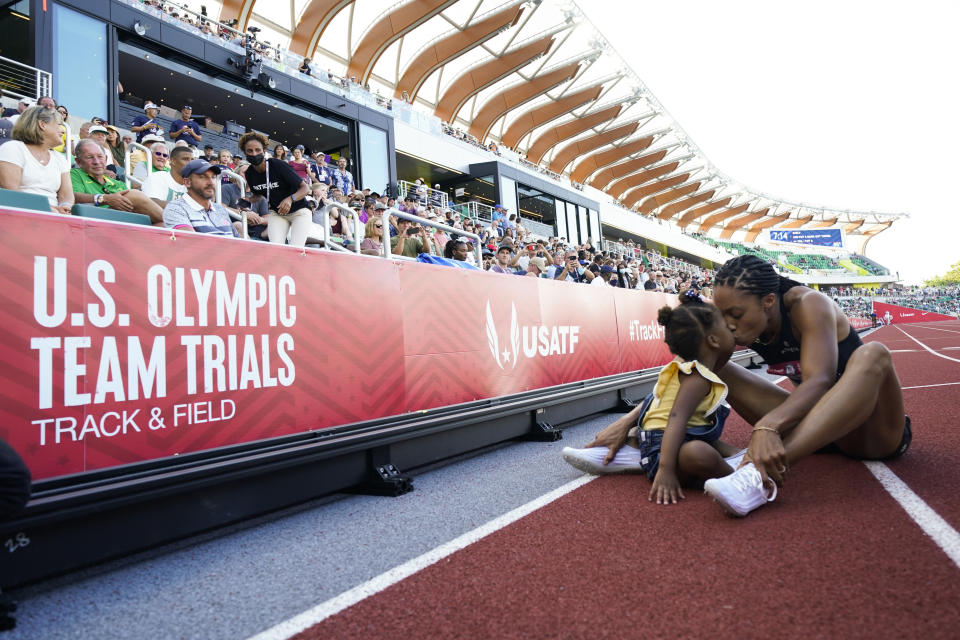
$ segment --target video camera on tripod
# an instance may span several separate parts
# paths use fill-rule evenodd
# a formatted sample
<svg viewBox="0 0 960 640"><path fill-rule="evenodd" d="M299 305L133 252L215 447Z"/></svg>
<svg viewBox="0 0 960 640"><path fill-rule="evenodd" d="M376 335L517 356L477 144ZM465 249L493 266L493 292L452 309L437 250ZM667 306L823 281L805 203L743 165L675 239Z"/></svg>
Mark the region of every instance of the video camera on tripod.
<svg viewBox="0 0 960 640"><path fill-rule="evenodd" d="M259 71L262 66L262 56L256 40L256 34L262 30L254 25L247 28L251 35L245 35L243 41L245 53L243 60L238 60L232 57L228 58L227 62L242 72L247 76L253 76L255 70Z"/></svg>

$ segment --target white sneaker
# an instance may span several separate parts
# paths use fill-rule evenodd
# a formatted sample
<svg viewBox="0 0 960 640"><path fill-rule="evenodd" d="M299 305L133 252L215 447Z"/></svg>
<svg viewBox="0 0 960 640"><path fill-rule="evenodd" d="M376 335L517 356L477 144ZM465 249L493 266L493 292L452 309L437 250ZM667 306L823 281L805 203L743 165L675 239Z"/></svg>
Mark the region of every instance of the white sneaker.
<svg viewBox="0 0 960 640"><path fill-rule="evenodd" d="M748 449L745 448L728 457L724 458L725 462L735 470L736 470L742 461Z"/></svg>
<svg viewBox="0 0 960 640"><path fill-rule="evenodd" d="M595 475L619 474L624 473L644 473L641 463L641 455L639 449L628 446L623 446L610 463L604 466L603 461L610 450L606 447L596 447L581 449L566 447L562 449L562 456L564 460L577 469Z"/></svg>
<svg viewBox="0 0 960 640"><path fill-rule="evenodd" d="M729 514L741 517L745 516L753 510L775 499L778 489L771 479L768 483L773 488L768 491L763 484L761 475L753 463L749 463L729 475L721 478L708 479L704 484L704 491L723 507Z"/></svg>

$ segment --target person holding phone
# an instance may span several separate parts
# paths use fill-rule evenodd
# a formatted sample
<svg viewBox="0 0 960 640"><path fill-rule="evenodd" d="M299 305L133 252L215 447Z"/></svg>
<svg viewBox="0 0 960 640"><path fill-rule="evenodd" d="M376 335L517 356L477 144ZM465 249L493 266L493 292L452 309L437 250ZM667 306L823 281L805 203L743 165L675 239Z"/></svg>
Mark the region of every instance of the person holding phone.
<svg viewBox="0 0 960 640"><path fill-rule="evenodd" d="M584 283L589 283L595 278L594 274L579 263L577 251L571 251L566 252L564 268L556 275L555 279L564 281Z"/></svg>
<svg viewBox="0 0 960 640"><path fill-rule="evenodd" d="M391 253L415 259L422 253L437 254L433 249L429 236L424 228L405 219L399 219L396 226L399 233L391 239Z"/></svg>

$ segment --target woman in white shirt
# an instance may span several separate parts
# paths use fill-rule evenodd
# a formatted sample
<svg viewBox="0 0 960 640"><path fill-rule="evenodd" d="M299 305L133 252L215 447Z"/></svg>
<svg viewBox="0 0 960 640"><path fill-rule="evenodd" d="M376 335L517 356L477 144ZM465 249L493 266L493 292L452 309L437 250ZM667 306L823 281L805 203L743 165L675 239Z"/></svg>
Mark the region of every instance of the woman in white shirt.
<svg viewBox="0 0 960 640"><path fill-rule="evenodd" d="M71 168L65 157L52 150L61 144L62 116L55 110L36 105L27 109L20 116L11 133L12 140L0 147L0 187L41 195L49 199L51 212L69 214L75 201L69 172Z"/></svg>

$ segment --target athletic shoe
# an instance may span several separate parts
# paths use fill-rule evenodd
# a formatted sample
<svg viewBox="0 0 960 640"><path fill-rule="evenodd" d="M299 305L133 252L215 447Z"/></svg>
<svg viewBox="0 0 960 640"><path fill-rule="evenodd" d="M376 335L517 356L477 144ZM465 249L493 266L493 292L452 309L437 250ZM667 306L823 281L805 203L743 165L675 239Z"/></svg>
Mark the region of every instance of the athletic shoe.
<svg viewBox="0 0 960 640"><path fill-rule="evenodd" d="M729 475L721 478L708 479L704 484L704 491L723 507L729 514L741 517L745 516L753 510L775 499L778 489L771 479L767 481L772 488L768 491L764 486L760 472L756 468L753 463L749 463Z"/></svg>
<svg viewBox="0 0 960 640"><path fill-rule="evenodd" d="M596 447L581 449L566 447L562 450L563 459L577 469L595 475L601 475L631 473L644 473L641 464L641 455L640 450L629 446L623 446L617 453L613 460L606 465L602 462L610 450L606 447Z"/></svg>
<svg viewBox="0 0 960 640"><path fill-rule="evenodd" d="M745 448L728 457L724 458L725 462L731 467L736 470L742 461L748 449Z"/></svg>

